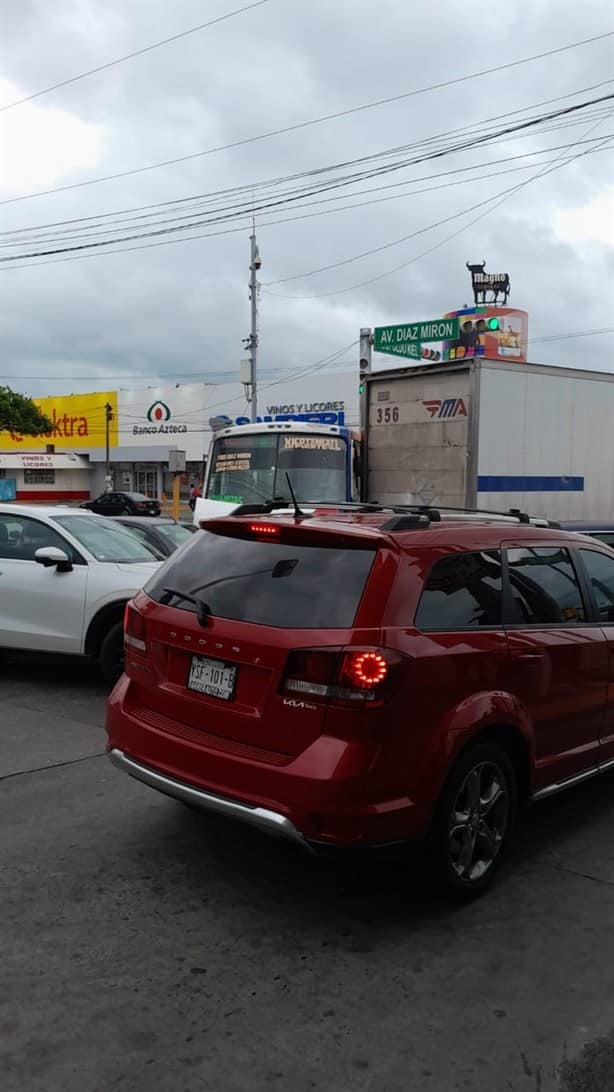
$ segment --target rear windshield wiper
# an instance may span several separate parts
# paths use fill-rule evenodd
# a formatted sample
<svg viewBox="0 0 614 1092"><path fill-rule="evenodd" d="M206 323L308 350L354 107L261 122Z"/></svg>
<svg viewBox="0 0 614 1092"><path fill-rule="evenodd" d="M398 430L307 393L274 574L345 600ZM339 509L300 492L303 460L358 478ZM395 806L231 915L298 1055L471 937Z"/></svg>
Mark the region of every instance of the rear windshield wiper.
<svg viewBox="0 0 614 1092"><path fill-rule="evenodd" d="M193 596L172 588L164 587L162 592L171 597L175 597L192 604L197 608L198 621L201 626L205 626L208 624L207 620L211 613L211 608L206 602Z"/></svg>

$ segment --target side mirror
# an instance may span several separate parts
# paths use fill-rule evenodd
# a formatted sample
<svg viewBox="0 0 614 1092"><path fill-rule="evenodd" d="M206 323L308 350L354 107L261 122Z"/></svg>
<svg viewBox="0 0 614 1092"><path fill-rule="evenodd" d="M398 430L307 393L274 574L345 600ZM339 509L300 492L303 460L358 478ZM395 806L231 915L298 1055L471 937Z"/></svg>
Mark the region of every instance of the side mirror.
<svg viewBox="0 0 614 1092"><path fill-rule="evenodd" d="M56 567L58 572L67 572L72 571L73 567L72 563L65 551L56 547L50 546L40 548L35 551L34 557L36 562L46 567Z"/></svg>

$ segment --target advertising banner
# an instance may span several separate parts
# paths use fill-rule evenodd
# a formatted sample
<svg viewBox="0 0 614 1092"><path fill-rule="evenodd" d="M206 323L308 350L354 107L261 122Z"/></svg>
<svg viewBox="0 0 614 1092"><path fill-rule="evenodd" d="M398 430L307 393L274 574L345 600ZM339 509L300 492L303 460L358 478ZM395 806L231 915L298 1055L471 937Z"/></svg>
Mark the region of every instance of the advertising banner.
<svg viewBox="0 0 614 1092"><path fill-rule="evenodd" d="M77 450L85 452L94 448L104 448L106 439L106 404L110 405L113 416L109 426L110 445L116 447L118 432L118 410L117 391L54 396L32 399L52 423L52 432L38 437L22 436L16 433L0 432L0 450L45 450L46 445L54 444L58 450Z"/></svg>
<svg viewBox="0 0 614 1092"><path fill-rule="evenodd" d="M217 429L237 424L251 423L251 412L241 383L213 384L204 383L154 387L146 389L119 392L119 430L121 447L177 447L186 451L187 462L199 461L207 451L212 434L211 420ZM358 422L358 384L356 371L339 374L324 374L279 382L263 380L258 391L259 422L290 420L356 427Z"/></svg>
<svg viewBox="0 0 614 1092"><path fill-rule="evenodd" d="M459 330L457 339L443 342L443 360L453 361L482 356L492 360L513 360L520 363L527 363L528 325L528 315L526 311L490 305L485 305L452 312L447 317L457 317L459 322Z"/></svg>

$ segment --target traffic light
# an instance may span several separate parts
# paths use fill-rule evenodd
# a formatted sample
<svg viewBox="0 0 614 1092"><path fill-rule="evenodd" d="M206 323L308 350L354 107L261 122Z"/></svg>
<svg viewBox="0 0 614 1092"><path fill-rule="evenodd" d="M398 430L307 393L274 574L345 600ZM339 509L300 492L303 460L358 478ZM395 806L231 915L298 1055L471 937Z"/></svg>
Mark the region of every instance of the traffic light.
<svg viewBox="0 0 614 1092"><path fill-rule="evenodd" d="M359 395L363 395L365 393L366 385L366 377L370 374L371 368L371 364L369 360L361 357L359 365Z"/></svg>
<svg viewBox="0 0 614 1092"><path fill-rule="evenodd" d="M422 358L431 361L437 361L441 360L441 352L438 350L430 349L423 346L421 353Z"/></svg>
<svg viewBox="0 0 614 1092"><path fill-rule="evenodd" d="M496 331L500 329L500 323L499 318L493 317L487 320L487 326L489 330Z"/></svg>

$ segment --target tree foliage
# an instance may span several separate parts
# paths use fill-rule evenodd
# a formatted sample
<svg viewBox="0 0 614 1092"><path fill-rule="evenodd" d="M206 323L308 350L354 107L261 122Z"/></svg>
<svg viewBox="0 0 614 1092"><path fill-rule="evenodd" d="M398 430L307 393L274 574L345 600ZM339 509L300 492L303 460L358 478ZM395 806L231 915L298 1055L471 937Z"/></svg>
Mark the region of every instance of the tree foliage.
<svg viewBox="0 0 614 1092"><path fill-rule="evenodd" d="M53 424L39 409L31 398L13 391L8 387L0 386L0 431L8 431L15 434L27 436L38 436L51 433L53 429Z"/></svg>

